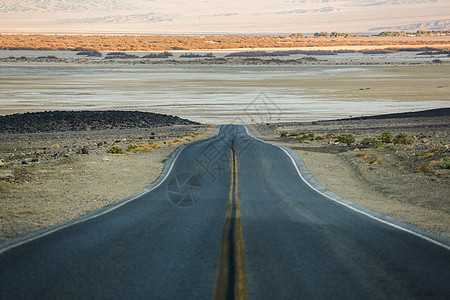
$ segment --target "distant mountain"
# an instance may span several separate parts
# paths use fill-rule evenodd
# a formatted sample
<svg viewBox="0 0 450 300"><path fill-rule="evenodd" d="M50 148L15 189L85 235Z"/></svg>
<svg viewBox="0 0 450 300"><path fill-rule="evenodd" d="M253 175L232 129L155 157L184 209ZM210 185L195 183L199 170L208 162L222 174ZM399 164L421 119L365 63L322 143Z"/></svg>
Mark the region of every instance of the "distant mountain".
<svg viewBox="0 0 450 300"><path fill-rule="evenodd" d="M450 29L449 19L450 0L275 0L271 1L251 0L242 1L234 0L225 1L221 0L97 0L0 0L0 32L39 32L108 33L112 32L123 33L287 33L296 32L311 33L321 31L364 32L375 32L385 30Z"/></svg>
<svg viewBox="0 0 450 300"><path fill-rule="evenodd" d="M62 23L70 24L89 24L110 23L122 24L131 23L136 23L143 24L147 23L166 22L170 22L174 20L165 16L152 13L147 13L145 14L118 15L111 15L103 17L82 18L74 19L61 20Z"/></svg>
<svg viewBox="0 0 450 300"><path fill-rule="evenodd" d="M439 21L429 22L423 22L399 26L385 27L381 27L371 28L371 31L407 31L428 30L447 30L450 26L450 20L437 20Z"/></svg>
<svg viewBox="0 0 450 300"><path fill-rule="evenodd" d="M23 0L19 1L15 0L0 0L0 12L12 13L13 12L43 12L47 13L62 12L79 12L93 10L100 11L123 10L129 10L134 8L138 8L138 6L134 7L129 5L134 2L117 0L103 0L99 1L83 0L77 0L73 1L65 0L43 0L39 1L33 0Z"/></svg>

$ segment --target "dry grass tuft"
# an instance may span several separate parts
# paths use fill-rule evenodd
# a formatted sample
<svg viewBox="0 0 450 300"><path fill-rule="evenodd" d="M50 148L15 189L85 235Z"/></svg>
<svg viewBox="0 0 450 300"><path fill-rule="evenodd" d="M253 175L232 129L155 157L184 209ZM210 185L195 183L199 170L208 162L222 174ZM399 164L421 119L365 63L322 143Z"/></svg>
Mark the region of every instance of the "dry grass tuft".
<svg viewBox="0 0 450 300"><path fill-rule="evenodd" d="M204 134L199 134L197 135L190 135L185 138L186 141L191 141L195 139L202 139L206 137Z"/></svg>
<svg viewBox="0 0 450 300"><path fill-rule="evenodd" d="M437 147L435 147L429 150L430 154L431 153L437 152L441 149Z"/></svg>
<svg viewBox="0 0 450 300"><path fill-rule="evenodd" d="M178 143L182 142L182 141L178 139L174 139L176 140L167 141L167 144L169 147L173 145L180 144Z"/></svg>
<svg viewBox="0 0 450 300"><path fill-rule="evenodd" d="M381 162L382 159L380 157L376 157L374 158L370 161L368 165L374 165L380 162Z"/></svg>
<svg viewBox="0 0 450 300"><path fill-rule="evenodd" d="M423 158L424 159L431 158L429 157L434 157L434 153L428 153L424 155Z"/></svg>
<svg viewBox="0 0 450 300"><path fill-rule="evenodd" d="M450 173L450 171L445 169L439 169L435 171L435 175L439 176L440 175L449 175Z"/></svg>
<svg viewBox="0 0 450 300"><path fill-rule="evenodd" d="M432 168L433 168L440 165L444 163L444 159L439 159L441 160L433 160L429 163L429 167Z"/></svg>
<svg viewBox="0 0 450 300"><path fill-rule="evenodd" d="M422 172L430 170L430 166L429 168L428 164L422 164L422 165L418 167L418 170Z"/></svg>
<svg viewBox="0 0 450 300"><path fill-rule="evenodd" d="M160 147L162 146L158 143L154 142L152 142L148 143L142 144L138 146L137 147L130 150L131 151L135 153L138 152L150 152L156 149L162 148Z"/></svg>
<svg viewBox="0 0 450 300"><path fill-rule="evenodd" d="M356 156L356 160L359 161L361 161L366 160L371 158L371 155L367 153L363 152L359 152Z"/></svg>

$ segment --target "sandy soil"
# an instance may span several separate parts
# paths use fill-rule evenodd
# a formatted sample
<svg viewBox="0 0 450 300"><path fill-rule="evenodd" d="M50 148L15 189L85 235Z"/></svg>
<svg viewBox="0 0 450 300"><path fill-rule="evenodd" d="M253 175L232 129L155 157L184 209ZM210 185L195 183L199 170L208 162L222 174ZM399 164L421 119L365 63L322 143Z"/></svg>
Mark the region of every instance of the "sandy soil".
<svg viewBox="0 0 450 300"><path fill-rule="evenodd" d="M0 243L13 238L44 228L79 217L91 211L140 192L160 175L166 158L179 146L186 143L185 137L201 134L196 139L213 136L217 132L217 128L200 126L174 126L158 128L53 133L0 135L0 157L5 165L0 168ZM163 147L150 152L132 153L117 155L106 153L115 144L125 149L129 144L157 142ZM81 148L88 148L88 154L81 154ZM184 141L172 144L176 139Z"/></svg>
<svg viewBox="0 0 450 300"><path fill-rule="evenodd" d="M346 199L376 211L441 235L450 237L450 172L439 167L445 157L449 157L450 140L449 135L449 116L438 118L415 118L409 119L324 122L319 124L303 123L275 126L252 126L252 133L262 139L294 149L303 160L307 168L321 185ZM394 135L400 132L405 132L413 136L416 140L412 145L384 144L381 148L359 145L362 139L369 136L373 137L378 136L387 128ZM314 133L325 136L324 140L303 140L293 136L280 137L281 131ZM328 134L355 133L356 143L350 145L344 144L335 144L335 138L325 137Z"/></svg>

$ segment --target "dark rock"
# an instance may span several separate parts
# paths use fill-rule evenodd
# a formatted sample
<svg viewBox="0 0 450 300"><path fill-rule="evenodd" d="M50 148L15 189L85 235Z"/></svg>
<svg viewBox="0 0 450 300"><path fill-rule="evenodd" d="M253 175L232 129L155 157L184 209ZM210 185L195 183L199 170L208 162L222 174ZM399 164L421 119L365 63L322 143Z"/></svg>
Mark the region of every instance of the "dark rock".
<svg viewBox="0 0 450 300"><path fill-rule="evenodd" d="M0 133L28 133L69 131L100 130L118 128L148 128L161 126L182 125L199 125L199 123L191 121L174 116L147 112L133 111L47 111L43 112L18 114L0 116Z"/></svg>
<svg viewBox="0 0 450 300"><path fill-rule="evenodd" d="M84 147L81 149L81 154L85 154L85 155L89 154L89 152L88 148Z"/></svg>

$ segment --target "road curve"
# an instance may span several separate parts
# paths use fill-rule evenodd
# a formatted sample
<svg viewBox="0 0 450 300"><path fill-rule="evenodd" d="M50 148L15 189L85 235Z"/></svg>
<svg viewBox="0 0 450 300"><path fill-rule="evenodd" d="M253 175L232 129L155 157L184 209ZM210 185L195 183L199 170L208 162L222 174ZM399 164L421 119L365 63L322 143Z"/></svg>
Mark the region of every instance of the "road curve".
<svg viewBox="0 0 450 300"><path fill-rule="evenodd" d="M215 137L191 144L174 153L167 163L166 170L160 179L143 193L85 217L13 244L4 245L0 250L0 299L125 299L337 299L450 299L450 252L447 244L434 243L420 236L379 221L329 199L301 179L291 154L278 147L255 139L248 135L244 126L223 125Z"/></svg>

